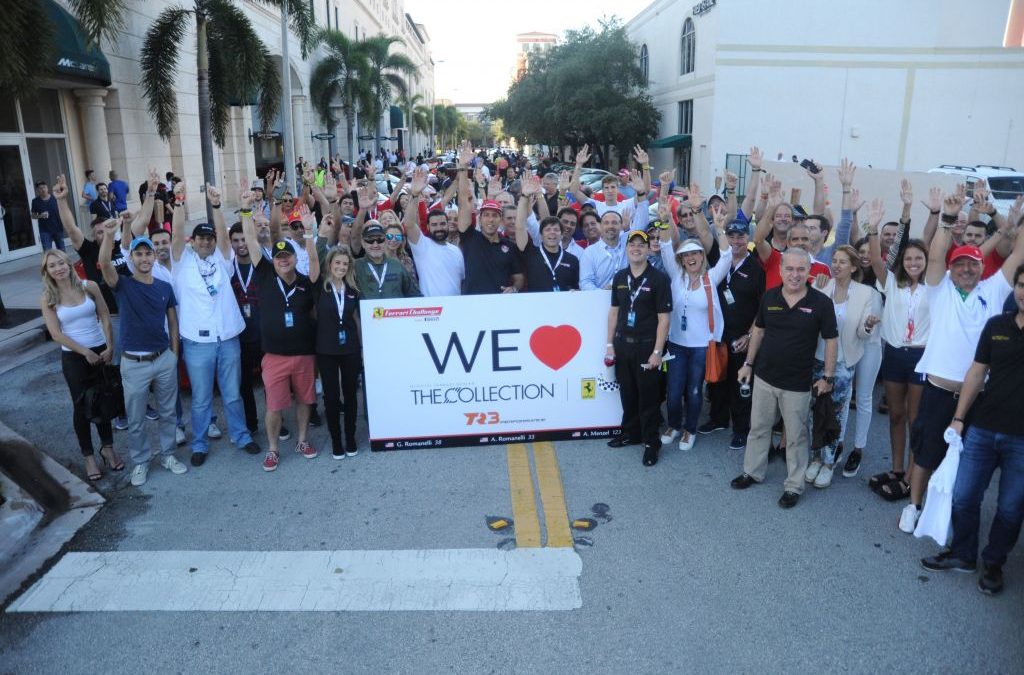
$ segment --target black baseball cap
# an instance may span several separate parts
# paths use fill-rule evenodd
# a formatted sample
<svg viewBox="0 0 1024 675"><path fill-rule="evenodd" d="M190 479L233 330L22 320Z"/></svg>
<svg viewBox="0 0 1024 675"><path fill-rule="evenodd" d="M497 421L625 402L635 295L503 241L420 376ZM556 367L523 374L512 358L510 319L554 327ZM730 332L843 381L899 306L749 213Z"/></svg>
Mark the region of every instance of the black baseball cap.
<svg viewBox="0 0 1024 675"><path fill-rule="evenodd" d="M374 223L367 226L363 229L362 236L364 240L374 236L379 236L383 237L385 234L384 228L379 224Z"/></svg>
<svg viewBox="0 0 1024 675"><path fill-rule="evenodd" d="M216 237L216 231L209 223L200 223L193 228L192 235L193 239L199 236L205 236Z"/></svg>
<svg viewBox="0 0 1024 675"><path fill-rule="evenodd" d="M272 247L272 257L277 257L280 255L295 255L295 249L293 244L288 240L282 240L275 243Z"/></svg>

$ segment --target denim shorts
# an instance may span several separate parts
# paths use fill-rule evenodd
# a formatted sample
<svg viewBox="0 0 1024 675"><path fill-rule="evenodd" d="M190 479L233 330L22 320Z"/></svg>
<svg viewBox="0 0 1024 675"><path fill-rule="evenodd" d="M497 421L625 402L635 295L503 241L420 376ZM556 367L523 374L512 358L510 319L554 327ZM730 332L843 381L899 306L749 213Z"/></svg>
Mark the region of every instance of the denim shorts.
<svg viewBox="0 0 1024 675"><path fill-rule="evenodd" d="M947 450L947 444L943 437L945 430L953 419L960 395L935 386L926 380L918 412L911 429L910 440L910 448L913 452L915 465L930 471L936 470L944 458Z"/></svg>
<svg viewBox="0 0 1024 675"><path fill-rule="evenodd" d="M915 372L915 368L924 352L924 347L894 347L886 343L884 348L883 359L880 372L883 381L911 384L922 384L925 379L924 374Z"/></svg>

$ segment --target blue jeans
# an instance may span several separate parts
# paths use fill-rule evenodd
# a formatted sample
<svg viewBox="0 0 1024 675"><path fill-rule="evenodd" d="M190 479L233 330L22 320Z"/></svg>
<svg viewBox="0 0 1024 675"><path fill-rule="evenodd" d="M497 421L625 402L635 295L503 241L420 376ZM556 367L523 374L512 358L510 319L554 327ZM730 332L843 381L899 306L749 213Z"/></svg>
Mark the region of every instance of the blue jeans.
<svg viewBox="0 0 1024 675"><path fill-rule="evenodd" d="M855 372L855 368L848 368L843 361L837 361L831 395L835 410L837 424L841 429L843 410L848 406L852 390L852 386ZM820 454L820 458L823 463L830 466L835 463L837 448L842 439L841 435L829 444L821 448L811 448L811 455ZM824 377L824 362L815 359L813 370L812 382ZM809 433L813 443L813 414L808 416L809 424ZM812 394L811 405L814 406L814 398Z"/></svg>
<svg viewBox="0 0 1024 675"><path fill-rule="evenodd" d="M40 227L39 234L40 243L44 253L54 247L61 251L65 251L64 234L53 234L41 228Z"/></svg>
<svg viewBox="0 0 1024 675"><path fill-rule="evenodd" d="M240 394L241 353L239 341L236 337L228 340L215 342L197 342L182 338L184 358L192 389L191 411L192 443L192 453L206 453L208 449L207 431L212 417L213 388L215 375L220 392L227 419L229 437L236 446L241 447L253 441L246 426L243 406Z"/></svg>
<svg viewBox="0 0 1024 675"><path fill-rule="evenodd" d="M979 544L980 508L984 493L996 468L1001 469L996 513L991 526L988 543L982 552L982 561L988 564L1002 566L1017 540L1024 520L1024 436L1011 436L972 426L967 430L960 458L952 499L952 516L953 536L951 548L956 557L965 561L976 561Z"/></svg>
<svg viewBox="0 0 1024 675"><path fill-rule="evenodd" d="M701 408L703 401L702 387L704 380L706 361L706 347L684 347L667 341L666 351L675 357L667 363L667 426L673 429L684 429L692 435L696 433ZM682 400L685 391L686 399L686 414L685 423L682 422L683 411Z"/></svg>

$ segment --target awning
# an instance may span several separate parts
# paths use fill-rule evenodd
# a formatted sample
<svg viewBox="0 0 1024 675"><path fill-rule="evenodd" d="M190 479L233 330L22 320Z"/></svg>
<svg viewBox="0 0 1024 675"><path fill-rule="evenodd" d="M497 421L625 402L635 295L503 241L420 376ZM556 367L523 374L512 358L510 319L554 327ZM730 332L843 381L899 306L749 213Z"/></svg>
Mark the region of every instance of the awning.
<svg viewBox="0 0 1024 675"><path fill-rule="evenodd" d="M91 84L97 84L105 87L111 85L110 64L97 46L87 46L84 32L78 20L53 0L44 0L54 31L55 59L53 66L55 73L61 76Z"/></svg>
<svg viewBox="0 0 1024 675"><path fill-rule="evenodd" d="M669 136L656 140L649 144L650 148L685 148L691 146L692 138L690 134L678 134Z"/></svg>

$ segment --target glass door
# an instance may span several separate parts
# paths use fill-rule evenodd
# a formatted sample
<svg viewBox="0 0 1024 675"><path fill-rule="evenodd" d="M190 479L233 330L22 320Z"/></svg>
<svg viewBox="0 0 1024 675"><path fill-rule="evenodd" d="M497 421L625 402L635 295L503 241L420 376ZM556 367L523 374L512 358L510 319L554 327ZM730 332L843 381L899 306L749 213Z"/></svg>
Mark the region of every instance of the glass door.
<svg viewBox="0 0 1024 675"><path fill-rule="evenodd" d="M0 230L0 261L23 257L40 251L33 222L31 218L29 196L32 192L30 184L26 179L24 168L28 164L21 144L8 144L0 140L0 216L3 226Z"/></svg>

